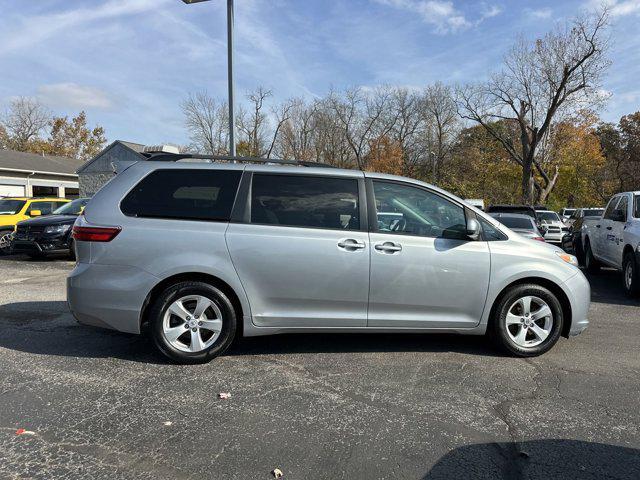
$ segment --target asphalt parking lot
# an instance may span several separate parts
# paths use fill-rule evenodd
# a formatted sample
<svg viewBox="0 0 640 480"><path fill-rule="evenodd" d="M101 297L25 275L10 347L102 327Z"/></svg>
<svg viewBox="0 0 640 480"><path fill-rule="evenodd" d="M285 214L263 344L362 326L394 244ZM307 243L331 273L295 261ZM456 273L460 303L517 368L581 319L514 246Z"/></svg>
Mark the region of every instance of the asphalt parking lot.
<svg viewBox="0 0 640 480"><path fill-rule="evenodd" d="M589 330L577 338L562 341L543 357L526 360L503 357L481 338L457 336L363 335L320 335L267 337L241 340L227 355L203 366L174 366L155 353L149 339L77 325L66 308L64 280L73 263L64 261L32 261L17 257L0 257L0 478L190 479L194 478L269 479L274 468L281 469L285 479L462 478L640 478L640 302L625 299L618 276L609 271L591 278L593 291ZM218 399L219 392L231 392L231 399Z"/></svg>

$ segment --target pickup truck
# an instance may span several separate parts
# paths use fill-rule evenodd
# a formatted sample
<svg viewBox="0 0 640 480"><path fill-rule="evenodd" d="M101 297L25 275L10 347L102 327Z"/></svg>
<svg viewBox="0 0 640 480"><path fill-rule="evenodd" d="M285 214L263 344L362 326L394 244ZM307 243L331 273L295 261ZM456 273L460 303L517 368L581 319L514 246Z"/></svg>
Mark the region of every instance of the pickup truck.
<svg viewBox="0 0 640 480"><path fill-rule="evenodd" d="M615 194L610 200L602 216L585 219L582 230L585 253L585 266L589 272L596 272L601 265L612 267L623 272L623 285L627 293L632 296L640 296L640 191Z"/></svg>

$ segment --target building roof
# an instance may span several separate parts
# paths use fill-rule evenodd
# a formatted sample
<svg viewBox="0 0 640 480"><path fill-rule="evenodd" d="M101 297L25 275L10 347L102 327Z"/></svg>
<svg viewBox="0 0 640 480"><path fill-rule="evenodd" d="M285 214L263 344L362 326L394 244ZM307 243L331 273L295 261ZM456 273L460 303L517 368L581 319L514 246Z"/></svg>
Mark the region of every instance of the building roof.
<svg viewBox="0 0 640 480"><path fill-rule="evenodd" d="M77 168L84 163L80 160L64 157L38 154L14 151L12 150L0 149L0 169L22 170L22 171L55 173L64 174L75 174Z"/></svg>
<svg viewBox="0 0 640 480"><path fill-rule="evenodd" d="M80 173L84 171L91 165L102 158L108 152L117 146L121 146L125 147L130 150L134 153L138 154L144 152L145 145L127 141L115 140L95 156L89 160L85 163L80 165L75 172ZM142 160L146 159L145 157L141 157Z"/></svg>

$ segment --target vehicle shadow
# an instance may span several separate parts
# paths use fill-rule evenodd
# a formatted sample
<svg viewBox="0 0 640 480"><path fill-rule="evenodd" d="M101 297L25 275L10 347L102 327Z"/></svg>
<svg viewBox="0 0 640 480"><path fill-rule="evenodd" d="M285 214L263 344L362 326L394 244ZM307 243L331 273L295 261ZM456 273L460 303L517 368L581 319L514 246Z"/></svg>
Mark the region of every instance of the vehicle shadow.
<svg viewBox="0 0 640 480"><path fill-rule="evenodd" d="M485 356L505 356L492 345L488 338L481 336L470 336L451 334L406 334L392 333L388 334L378 333L311 333L307 334L285 334L266 337L250 337L238 339L225 355L259 355L309 353L358 353L381 352L451 352Z"/></svg>
<svg viewBox="0 0 640 480"><path fill-rule="evenodd" d="M38 354L97 358L110 357L148 363L168 363L155 349L148 335L133 335L78 324L69 312L66 302L61 301L19 302L0 305L0 347ZM503 356L485 337L437 334L363 334L328 333L324 334L292 334L238 339L225 355L260 355L286 353L393 352L454 352L486 356Z"/></svg>
<svg viewBox="0 0 640 480"><path fill-rule="evenodd" d="M619 305L640 306L640 299L634 299L627 296L623 288L622 274L616 270L603 268L598 273L594 274L585 273L591 286L591 301L597 303L603 303Z"/></svg>
<svg viewBox="0 0 640 480"><path fill-rule="evenodd" d="M637 479L640 471L640 450L606 444L564 439L545 439L511 443L491 443L468 445L454 449L439 460L422 480L433 480L459 478L472 479L492 479L496 478L511 479L594 479L598 478Z"/></svg>
<svg viewBox="0 0 640 480"><path fill-rule="evenodd" d="M0 262L16 262L39 263L60 263L60 261L70 263L74 261L65 254L60 254L52 255L41 257L31 257L25 254L10 254L8 255L0 255Z"/></svg>
<svg viewBox="0 0 640 480"><path fill-rule="evenodd" d="M151 340L147 335L135 335L81 325L76 322L64 301L43 301L41 302L19 302L0 305L0 347L34 354L94 358L115 358L144 363L169 364L168 360L156 352Z"/></svg>

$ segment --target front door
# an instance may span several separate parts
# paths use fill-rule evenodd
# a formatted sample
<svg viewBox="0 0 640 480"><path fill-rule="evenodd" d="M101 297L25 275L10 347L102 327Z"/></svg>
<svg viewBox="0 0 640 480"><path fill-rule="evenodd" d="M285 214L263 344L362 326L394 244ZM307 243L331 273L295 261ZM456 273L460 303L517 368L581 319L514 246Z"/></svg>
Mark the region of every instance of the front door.
<svg viewBox="0 0 640 480"><path fill-rule="evenodd" d="M607 232L607 237L610 237L609 242L608 255L607 260L614 266L619 269L622 264L622 258L624 246L624 229L627 221L629 206L629 199L627 194L621 196L621 198L616 208L617 211L622 212L623 216L622 219L616 218L611 220L607 228L611 228Z"/></svg>
<svg viewBox="0 0 640 480"><path fill-rule="evenodd" d="M596 247L597 257L606 263L610 263L613 256L614 242L613 244L614 236L613 232L614 220L613 222L614 212L621 199L620 195L612 198L605 211L601 220L596 223L596 228L599 230L596 235Z"/></svg>
<svg viewBox="0 0 640 480"><path fill-rule="evenodd" d="M226 238L231 257L248 297L254 325L264 327L365 327L369 283L369 241L365 226L361 224L361 205L360 190L363 186L362 174L355 173L350 177L329 177L298 174L276 174L254 172L250 194L248 222L229 224Z"/></svg>
<svg viewBox="0 0 640 480"><path fill-rule="evenodd" d="M368 327L441 328L460 328L473 327L479 323L485 305L490 273L490 255L487 242L465 239L466 221L463 207L427 189L398 182L374 180L369 184L373 191L378 218L377 227L370 233L371 251L371 270Z"/></svg>

